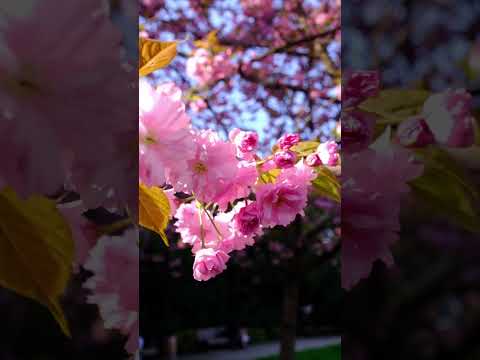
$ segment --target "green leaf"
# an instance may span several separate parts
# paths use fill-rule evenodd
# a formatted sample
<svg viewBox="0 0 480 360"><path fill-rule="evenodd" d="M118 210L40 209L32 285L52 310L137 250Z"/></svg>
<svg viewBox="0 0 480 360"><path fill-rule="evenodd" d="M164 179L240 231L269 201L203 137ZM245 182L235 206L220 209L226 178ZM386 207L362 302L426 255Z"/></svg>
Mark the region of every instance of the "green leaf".
<svg viewBox="0 0 480 360"><path fill-rule="evenodd" d="M376 114L380 117L378 123L397 124L410 117L420 113L425 102L430 95L430 92L423 90L414 90L390 89L381 91L378 96L369 98L360 104L359 108L364 111Z"/></svg>
<svg viewBox="0 0 480 360"><path fill-rule="evenodd" d="M300 156L306 156L310 154L315 152L320 144L320 142L316 141L302 141L304 142L300 142L291 148L291 150L295 152Z"/></svg>
<svg viewBox="0 0 480 360"><path fill-rule="evenodd" d="M469 179L465 172L461 167L457 166L455 161L448 153L441 149L433 147L415 151L423 160L425 164L425 169L423 175L410 182L413 192L424 202L430 213L442 216L465 229L474 232L480 232L480 215L477 207L480 202L480 198L479 193L476 187Z"/></svg>
<svg viewBox="0 0 480 360"><path fill-rule="evenodd" d="M325 197L329 199L337 202L341 202L341 187L340 183L337 178L327 167L322 166L317 169L318 176L313 182L314 193L319 196Z"/></svg>

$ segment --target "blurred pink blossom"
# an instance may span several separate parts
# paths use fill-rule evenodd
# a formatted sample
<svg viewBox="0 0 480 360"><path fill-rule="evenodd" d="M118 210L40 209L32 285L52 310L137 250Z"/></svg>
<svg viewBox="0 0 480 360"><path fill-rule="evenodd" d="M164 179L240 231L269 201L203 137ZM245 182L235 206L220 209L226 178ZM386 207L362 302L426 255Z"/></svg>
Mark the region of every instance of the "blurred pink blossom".
<svg viewBox="0 0 480 360"><path fill-rule="evenodd" d="M423 115L437 142L452 147L470 147L474 142L474 119L471 112L472 108L472 96L462 88L457 90L448 90L444 92L430 96L425 103L423 109Z"/></svg>
<svg viewBox="0 0 480 360"><path fill-rule="evenodd" d="M423 147L430 144L433 144L435 141L434 137L426 122L424 118L420 116L416 116L408 119L400 123L396 131L395 138L398 143L403 146L408 147Z"/></svg>
<svg viewBox="0 0 480 360"><path fill-rule="evenodd" d="M196 113L200 112L206 109L207 108L207 104L204 100L200 98L190 102L189 105L191 110Z"/></svg>
<svg viewBox="0 0 480 360"><path fill-rule="evenodd" d="M346 111L342 114L341 127L341 136L342 150L346 153L358 152L367 148L373 140L376 121L375 116L369 114L358 110L351 111Z"/></svg>
<svg viewBox="0 0 480 360"><path fill-rule="evenodd" d="M342 105L346 108L356 106L364 100L370 97L376 96L378 94L380 87L380 75L378 71L355 71L357 72L347 71L343 80L342 99Z"/></svg>
<svg viewBox="0 0 480 360"><path fill-rule="evenodd" d="M390 251L390 246L398 239L400 207L401 198L410 191L407 182L421 175L424 166L414 163L410 151L395 147L381 154L369 148L356 154L347 155L345 160L350 165L343 169L342 180L342 273L342 286L347 289L351 288L363 278L368 276L375 260L381 260L388 265L393 265L393 258Z"/></svg>
<svg viewBox="0 0 480 360"><path fill-rule="evenodd" d="M84 266L88 270L95 274L84 283L85 288L89 289L92 293L88 297L88 302L98 305L101 316L107 329L116 329L127 335L134 336L138 332L139 290L139 251L137 243L138 239L138 230L128 230L121 236L104 236L100 238L90 254ZM132 350L132 344L127 343L130 350Z"/></svg>
<svg viewBox="0 0 480 360"><path fill-rule="evenodd" d="M273 14L273 0L241 0L240 2L244 11L246 15L256 17L267 17Z"/></svg>
<svg viewBox="0 0 480 360"><path fill-rule="evenodd" d="M228 77L236 70L236 66L232 61L232 51L228 49L220 54L212 55L208 50L201 48L194 50L194 51L187 61L186 65L186 69L188 76L195 80L201 88L202 87L211 84L211 83Z"/></svg>
<svg viewBox="0 0 480 360"><path fill-rule="evenodd" d="M326 165L333 166L337 165L340 159L338 146L336 142L334 141L328 141L320 144L317 149L317 153L322 163Z"/></svg>

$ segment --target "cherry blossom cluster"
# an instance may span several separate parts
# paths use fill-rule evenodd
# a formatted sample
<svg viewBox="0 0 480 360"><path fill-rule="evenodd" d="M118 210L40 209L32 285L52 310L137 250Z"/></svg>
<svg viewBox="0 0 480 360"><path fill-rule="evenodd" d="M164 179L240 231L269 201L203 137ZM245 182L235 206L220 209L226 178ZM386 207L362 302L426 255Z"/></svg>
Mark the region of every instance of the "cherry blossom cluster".
<svg viewBox="0 0 480 360"><path fill-rule="evenodd" d="M322 1L313 5L297 0L285 0L281 6L281 10L285 11L279 16L275 16L279 9L275 5L273 0L241 0L241 4L244 14L257 20L259 27L266 31L270 20L275 22L273 29L277 41L273 45L279 46L284 39L298 31L299 24L294 21L291 14L304 7L310 11L306 14L304 21L304 29L308 34L313 34L331 24L339 21L341 4L340 1Z"/></svg>
<svg viewBox="0 0 480 360"><path fill-rule="evenodd" d="M236 66L232 61L232 52L230 48L218 54L213 54L208 50L201 48L193 51L192 56L187 60L186 67L187 75L197 82L200 87L207 85L219 80L227 78L236 70Z"/></svg>
<svg viewBox="0 0 480 360"><path fill-rule="evenodd" d="M397 129L396 137L399 143L408 147L423 147L432 144L438 144L450 147L470 147L474 142L474 118L472 114L472 96L464 89L448 90L444 92L431 95L424 104L420 115L413 116L402 122Z"/></svg>
<svg viewBox="0 0 480 360"><path fill-rule="evenodd" d="M228 2L204 0L193 0L180 4L174 0L166 0L162 9L152 6L146 11L142 11L140 19L144 36L153 39L193 39L179 44L179 52L187 56L178 57L169 66L156 74L156 82L174 81L186 93L185 100L194 117L194 124L207 124L221 130L223 136L230 129L254 120L259 111L266 118L263 133L267 139L279 138L285 129L295 129L306 138L331 138L330 123L339 119L340 107L340 25L341 11L340 0L315 0L311 1L289 0L247 0ZM206 42L214 30L217 42ZM204 41L200 49L197 41ZM296 119L307 119L311 120L296 122Z"/></svg>
<svg viewBox="0 0 480 360"><path fill-rule="evenodd" d="M2 72L0 86L0 96L2 103L0 114L0 145L9 151L1 154L2 170L0 176L0 188L7 185L23 196L38 194L54 197L60 196L66 191L76 191L87 205L92 208L106 204L127 205L135 212L136 192L130 185L132 178L125 175L134 172L136 160L127 145L136 132L136 124L130 120L136 108L129 99L136 75L135 68L122 56L121 33L110 20L109 15L101 1L91 1L79 3L72 7L47 1L36 3L30 15L8 17L2 31L2 48L6 49L1 61ZM67 26L70 16L79 16L79 28L95 29L95 36L80 36L75 27ZM46 16L53 5L64 20L52 23ZM46 49L57 49L47 61L44 56ZM31 47L31 43L23 41L27 37L36 42L35 51ZM72 47L76 49L75 56L70 56ZM89 146L85 146L85 138L90 140ZM116 107L111 104L122 104L122 109ZM89 70L93 68L97 70L94 74Z"/></svg>
<svg viewBox="0 0 480 360"><path fill-rule="evenodd" d="M138 320L139 301L138 297L139 283L139 265L138 230L129 228L118 235L103 234L100 226L84 216L85 209L82 201L58 205L59 209L71 227L75 243L75 256L74 263L76 273L83 269L91 272L92 276L82 285L88 291L87 302L98 306L100 316L104 323L105 328L119 331L128 338L124 349L130 354L135 354L138 349L138 343L139 325Z"/></svg>
<svg viewBox="0 0 480 360"><path fill-rule="evenodd" d="M415 96L424 96L425 100L416 115L399 120L398 126L388 127L378 139L375 134L377 126L382 126L380 116L372 112L363 111L361 104L366 100L380 95L380 77L378 72L372 71L347 72L344 81L342 100L344 107L342 122L342 150L348 166L344 167L342 177L342 285L347 288L354 286L359 280L368 276L375 260L381 260L388 265L394 264L390 247L399 237L400 223L399 219L402 199L411 192L408 182L422 175L425 166L415 155L414 150L434 145L444 147L468 147L474 143L474 122L471 110L471 96L464 90L449 90L436 94L425 94L417 92Z"/></svg>
<svg viewBox="0 0 480 360"><path fill-rule="evenodd" d="M244 11L246 15L256 17L267 17L272 15L273 9L273 0L241 0L241 4Z"/></svg>
<svg viewBox="0 0 480 360"><path fill-rule="evenodd" d="M278 225L287 226L299 215L303 215L312 181L317 178L316 168L323 164L336 165L339 161L337 145L333 142L321 144L308 160L294 148L301 143L299 134L286 134L279 139L273 154L263 159L258 156L258 135L254 132L237 129L230 131L229 140L223 140L214 130L193 130L181 99L181 92L171 83L162 84L154 88L146 82L140 82L139 144L140 181L149 186L160 186L166 189L172 208L171 216L176 219L175 228L180 235L183 243L190 245L195 256L192 275L199 281L209 280L224 271L231 252L253 245L257 236L261 235L264 230ZM174 196L180 193L185 196Z"/></svg>
<svg viewBox="0 0 480 360"><path fill-rule="evenodd" d="M130 336L125 348L132 354L137 350L138 318L138 236L131 229L119 238L104 235L97 225L87 219L83 214L89 209L100 207L119 213L128 208L132 218L129 222L135 221L138 205L137 174L136 135L138 126L135 120L137 109L136 101L132 101L132 93L136 92L137 79L136 58L129 58L125 48L122 30L112 22L112 10L106 1L94 0L75 2L62 2L48 0L31 2L31 7L4 7L0 17L2 23L0 93L0 146L8 150L1 153L0 191L7 186L26 199L33 195L41 195L55 201L59 210L70 225L75 244L75 266L78 271L82 266L94 273L84 286L89 289L88 301L97 304L107 328L117 329ZM132 22L132 10L126 15Z"/></svg>
<svg viewBox="0 0 480 360"><path fill-rule="evenodd" d="M474 118L472 114L472 96L464 89L449 89L443 92L429 95L424 103L420 113L402 120L395 131L394 138L397 143L405 147L412 148L424 147L431 144L450 147L470 147L474 142ZM376 120L376 116L358 109L358 105L366 99L378 95L380 91L380 77L378 72L372 71L347 73L344 83L342 104L346 110L342 119L342 142L343 150L349 152L355 152L365 148L373 141Z"/></svg>

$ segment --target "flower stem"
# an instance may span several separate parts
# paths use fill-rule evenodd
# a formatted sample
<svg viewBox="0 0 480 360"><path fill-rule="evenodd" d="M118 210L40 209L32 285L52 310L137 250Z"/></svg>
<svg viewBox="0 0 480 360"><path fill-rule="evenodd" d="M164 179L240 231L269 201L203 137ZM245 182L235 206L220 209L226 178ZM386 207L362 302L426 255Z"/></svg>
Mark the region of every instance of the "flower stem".
<svg viewBox="0 0 480 360"><path fill-rule="evenodd" d="M220 241L223 239L223 235L222 234L218 228L212 216L208 210L204 207L203 208L203 209L213 226L217 233L218 237Z"/></svg>
<svg viewBox="0 0 480 360"><path fill-rule="evenodd" d="M205 231L203 223L202 213L201 212L201 208L198 208L199 221L200 225L200 233L202 248L203 250L205 247Z"/></svg>

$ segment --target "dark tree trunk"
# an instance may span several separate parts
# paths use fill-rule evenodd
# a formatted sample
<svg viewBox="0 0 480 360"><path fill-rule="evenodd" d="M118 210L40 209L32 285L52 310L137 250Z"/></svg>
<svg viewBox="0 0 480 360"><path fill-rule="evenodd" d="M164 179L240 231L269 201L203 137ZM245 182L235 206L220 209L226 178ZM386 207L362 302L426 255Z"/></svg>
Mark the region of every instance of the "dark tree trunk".
<svg viewBox="0 0 480 360"><path fill-rule="evenodd" d="M302 253L303 237L299 236L302 232L302 218L298 215L296 219L289 229L289 236L287 242L290 248L293 252L293 256L288 261L286 265L284 292L283 295L283 305L281 318L280 341L280 360L295 360L295 351L298 315L300 279L302 260Z"/></svg>
<svg viewBox="0 0 480 360"><path fill-rule="evenodd" d="M160 358L167 360L176 360L177 358L177 337L174 335L170 336L166 336L162 337L162 352L161 350L162 357Z"/></svg>
<svg viewBox="0 0 480 360"><path fill-rule="evenodd" d="M296 279L291 279L293 280L287 283L284 292L283 309L281 329L280 360L294 360L295 356L296 329L297 327L297 313L298 309L299 287Z"/></svg>

